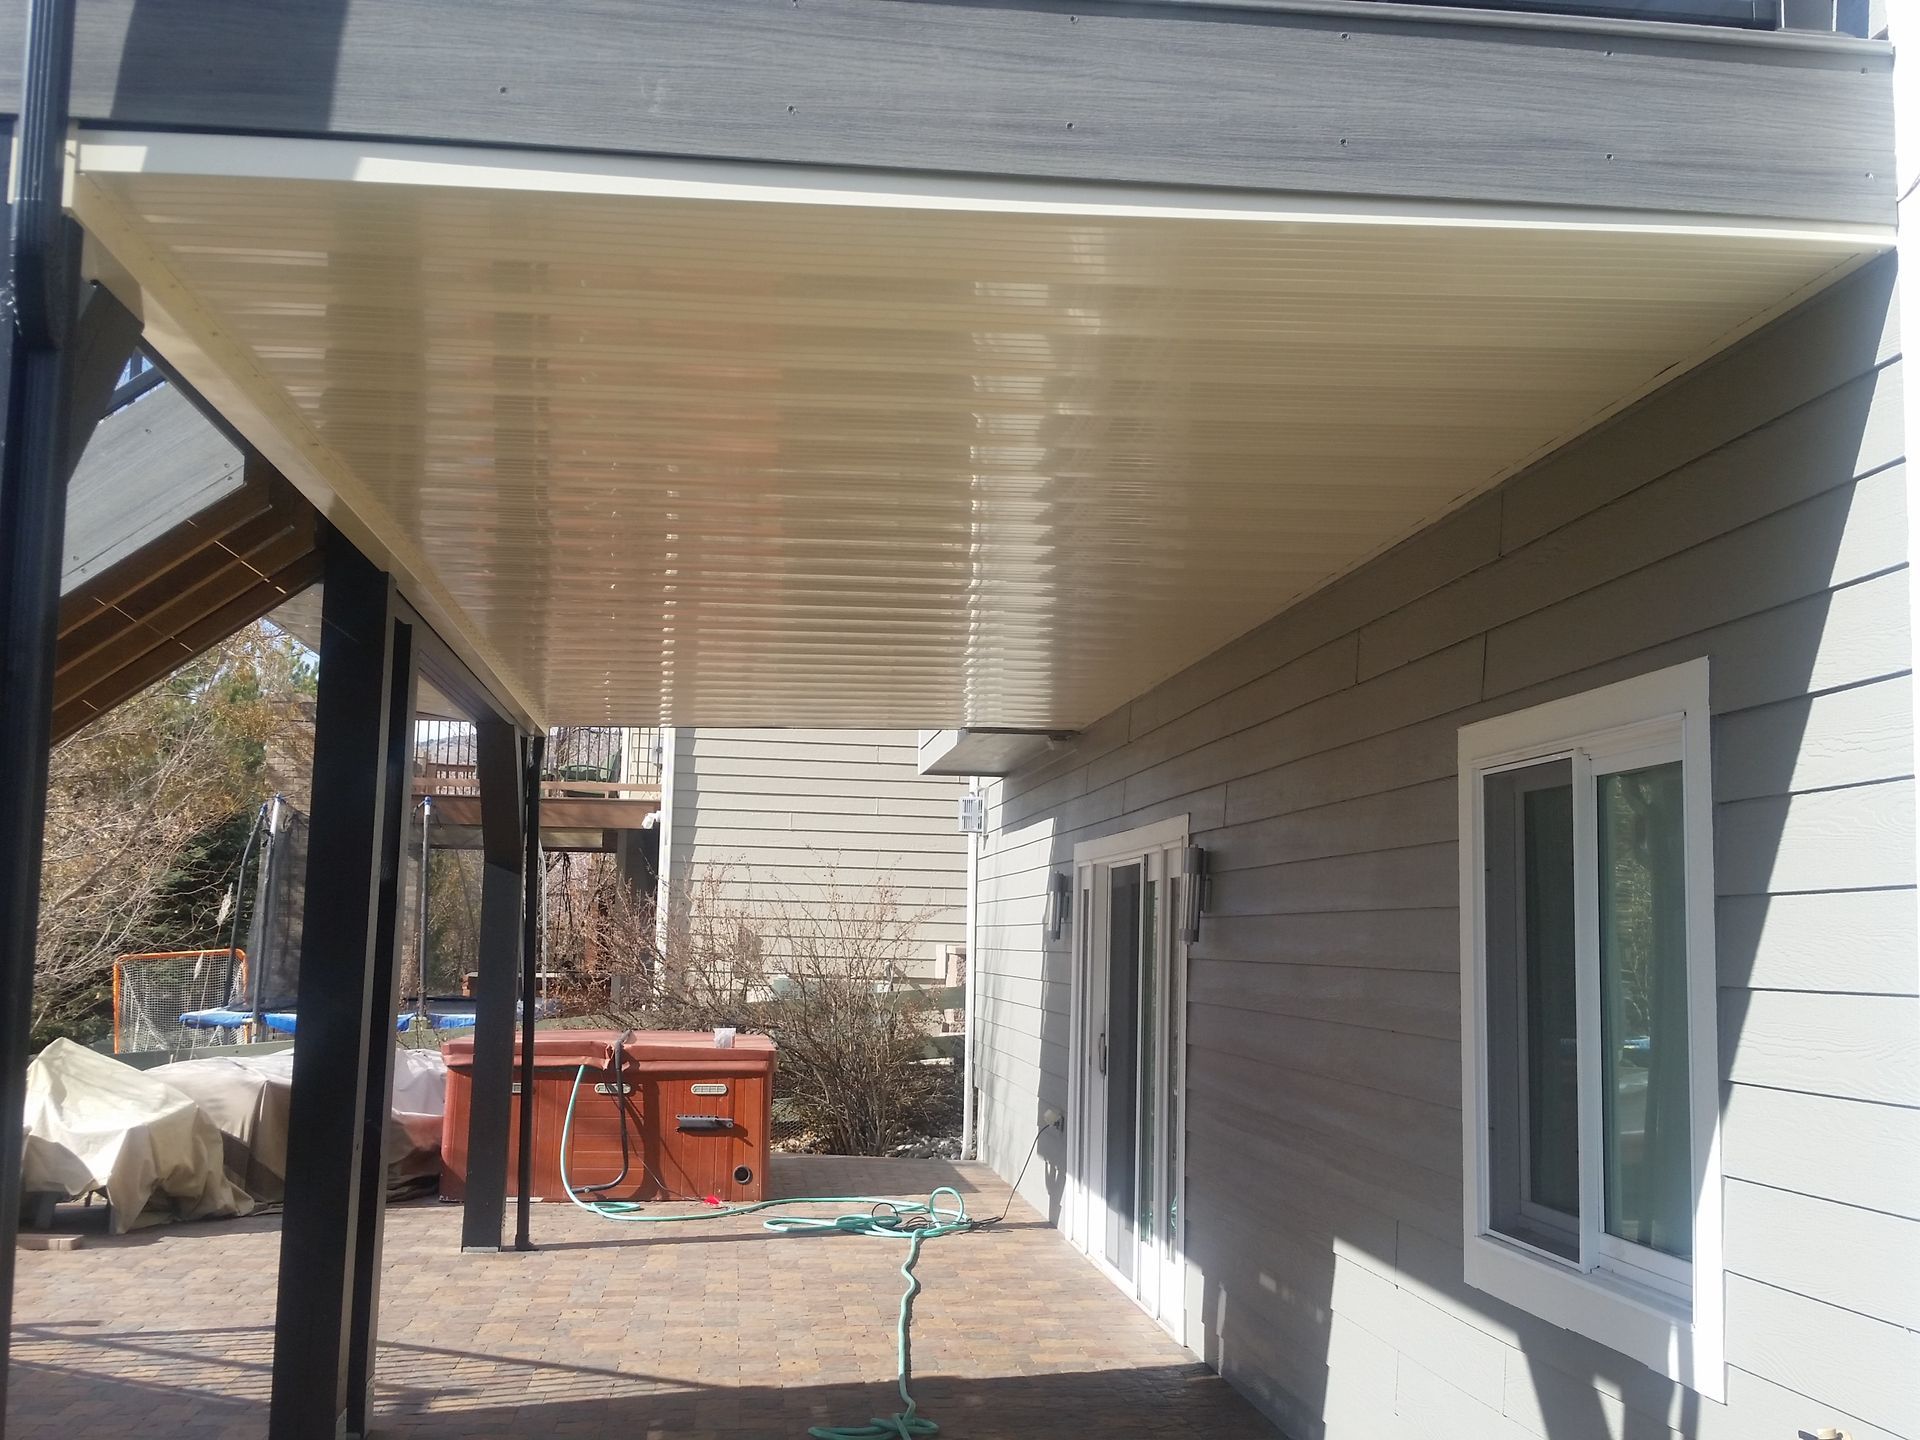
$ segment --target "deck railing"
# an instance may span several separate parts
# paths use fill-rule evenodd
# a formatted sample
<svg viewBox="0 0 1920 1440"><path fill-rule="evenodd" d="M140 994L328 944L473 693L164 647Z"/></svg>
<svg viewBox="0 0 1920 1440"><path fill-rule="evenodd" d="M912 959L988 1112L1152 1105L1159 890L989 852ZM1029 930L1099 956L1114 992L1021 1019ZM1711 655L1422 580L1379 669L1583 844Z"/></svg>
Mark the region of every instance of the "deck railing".
<svg viewBox="0 0 1920 1440"><path fill-rule="evenodd" d="M643 799L656 798L660 781L661 731L656 727L564 726L550 730L543 768L543 794ZM471 722L423 720L416 722L413 771L416 793L443 795L478 795L477 736Z"/></svg>
<svg viewBox="0 0 1920 1440"><path fill-rule="evenodd" d="M1767 31L1831 33L1861 37L1868 36L1872 10L1867 0L1352 0L1357 5L1378 3L1415 4L1441 9L1466 8L1578 19L1614 19L1676 23Z"/></svg>

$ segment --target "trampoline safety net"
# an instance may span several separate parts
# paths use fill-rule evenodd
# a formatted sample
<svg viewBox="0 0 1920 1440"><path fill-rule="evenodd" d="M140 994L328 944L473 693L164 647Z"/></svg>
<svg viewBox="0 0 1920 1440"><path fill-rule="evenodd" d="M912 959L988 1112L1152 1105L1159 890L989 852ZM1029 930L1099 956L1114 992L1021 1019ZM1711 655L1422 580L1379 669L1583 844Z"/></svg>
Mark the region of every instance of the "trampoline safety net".
<svg viewBox="0 0 1920 1440"><path fill-rule="evenodd" d="M251 961L248 989L231 997L234 1007L261 1011L290 1009L296 1005L307 867L308 823L306 816L283 804L278 810L263 859L246 948Z"/></svg>
<svg viewBox="0 0 1920 1440"><path fill-rule="evenodd" d="M254 899L244 947L121 955L114 963L114 1051L186 1051L238 1042L255 1016L293 1008L297 998L308 841L307 818L278 799L263 808L257 841Z"/></svg>

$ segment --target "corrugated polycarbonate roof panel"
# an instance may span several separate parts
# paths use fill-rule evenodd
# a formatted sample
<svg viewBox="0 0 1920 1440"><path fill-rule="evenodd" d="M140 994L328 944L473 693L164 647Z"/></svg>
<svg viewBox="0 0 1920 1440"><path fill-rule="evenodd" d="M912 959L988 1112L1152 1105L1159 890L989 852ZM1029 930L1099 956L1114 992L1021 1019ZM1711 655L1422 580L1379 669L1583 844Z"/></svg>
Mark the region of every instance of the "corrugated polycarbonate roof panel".
<svg viewBox="0 0 1920 1440"><path fill-rule="evenodd" d="M1479 491L1878 245L1845 236L1269 218L1209 213L1051 213L713 193L588 193L533 185L301 178L297 164L260 176L86 166L76 208L147 294L149 329L185 368L220 369L270 417L283 469L355 514L506 680L552 721L1069 728L1087 723Z"/></svg>

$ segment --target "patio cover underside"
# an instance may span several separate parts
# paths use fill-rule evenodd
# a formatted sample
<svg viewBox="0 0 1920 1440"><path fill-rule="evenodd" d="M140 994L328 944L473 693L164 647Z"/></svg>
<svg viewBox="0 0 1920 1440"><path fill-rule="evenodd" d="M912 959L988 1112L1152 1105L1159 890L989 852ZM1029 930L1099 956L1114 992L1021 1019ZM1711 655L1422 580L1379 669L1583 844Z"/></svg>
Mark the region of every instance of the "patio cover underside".
<svg viewBox="0 0 1920 1440"><path fill-rule="evenodd" d="M1885 247L1881 233L1604 216L1337 209L1295 199L930 181L317 141L95 135L78 146L73 206L93 239L91 266L144 316L147 336L332 521L387 566L454 647L529 717L552 723L1080 727L1489 487Z"/></svg>

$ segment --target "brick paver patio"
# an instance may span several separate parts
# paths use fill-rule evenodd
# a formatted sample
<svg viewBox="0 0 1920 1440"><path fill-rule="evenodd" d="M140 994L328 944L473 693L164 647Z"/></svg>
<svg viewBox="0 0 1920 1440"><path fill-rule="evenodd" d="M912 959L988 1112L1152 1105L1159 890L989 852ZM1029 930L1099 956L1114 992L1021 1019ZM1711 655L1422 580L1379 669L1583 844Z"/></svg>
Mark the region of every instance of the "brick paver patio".
<svg viewBox="0 0 1920 1440"><path fill-rule="evenodd" d="M895 1410L893 1335L903 1247L898 1241L835 1235L772 1236L747 1217L684 1228L622 1227L558 1205L535 1212L536 1255L460 1256L457 1209L427 1200L389 1210L382 1306L378 1434L399 1437L610 1437L626 1440L788 1440L817 1423L849 1424ZM74 1253L20 1253L9 1432L22 1440L264 1436L279 1224L269 1217L152 1229L118 1240L91 1237ZM916 1398L947 1440L1031 1440L1035 1437L1273 1437L1251 1409L1092 1270L1034 1211L1016 1201L1004 1226L927 1245L915 1325ZM1007 1188L981 1165L793 1157L779 1161L773 1178L778 1194L926 1194L935 1184L955 1185L974 1213L999 1214Z"/></svg>

